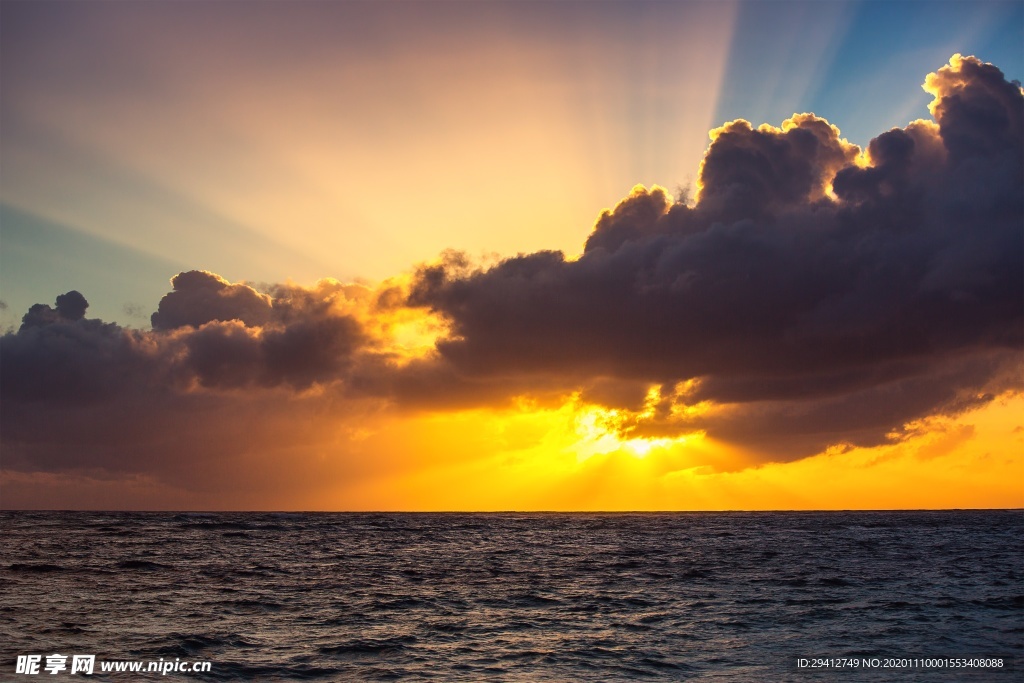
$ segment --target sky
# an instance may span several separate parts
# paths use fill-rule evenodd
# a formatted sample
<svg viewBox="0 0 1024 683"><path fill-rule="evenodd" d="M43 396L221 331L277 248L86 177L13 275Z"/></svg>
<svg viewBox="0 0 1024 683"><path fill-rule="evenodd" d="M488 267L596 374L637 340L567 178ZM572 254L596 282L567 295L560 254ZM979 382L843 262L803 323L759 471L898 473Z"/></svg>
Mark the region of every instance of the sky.
<svg viewBox="0 0 1024 683"><path fill-rule="evenodd" d="M58 509L459 510L664 510L1021 507L1024 503L1024 49L1024 4L1017 2L274 2L8 2L0 9L0 507Z"/></svg>

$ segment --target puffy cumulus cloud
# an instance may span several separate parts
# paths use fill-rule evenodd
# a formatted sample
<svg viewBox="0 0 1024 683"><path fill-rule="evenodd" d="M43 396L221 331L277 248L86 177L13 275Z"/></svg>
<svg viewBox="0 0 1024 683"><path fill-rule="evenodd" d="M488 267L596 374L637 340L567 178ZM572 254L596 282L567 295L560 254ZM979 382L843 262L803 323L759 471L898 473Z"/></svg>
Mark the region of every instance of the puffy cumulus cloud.
<svg viewBox="0 0 1024 683"><path fill-rule="evenodd" d="M194 272L177 275L172 281L176 289L164 297L154 318L154 330L161 330L156 321L178 320L171 335L180 349L179 373L206 388L234 389L252 386L276 387L285 385L300 390L342 381L357 352L371 350L375 344L357 317L366 306L366 288L356 285L346 286L331 280L322 281L311 289L288 284L268 285L264 294L245 284L231 284L213 274Z"/></svg>
<svg viewBox="0 0 1024 683"><path fill-rule="evenodd" d="M209 322L238 320L249 326L257 326L266 323L271 315L271 298L244 284L233 284L216 274L204 271L190 271L180 273L171 279L173 291L163 297L151 319L152 327L158 331L188 326L197 327Z"/></svg>
<svg viewBox="0 0 1024 683"><path fill-rule="evenodd" d="M72 404L100 400L125 390L144 391L153 383L161 380L161 364L155 361L155 349L145 333L123 329L116 325L85 317L88 304L84 296L75 290L57 297L55 308L42 304L33 305L24 316L19 331L0 337L0 394L4 402L4 418L9 417L14 403L50 401L59 404Z"/></svg>
<svg viewBox="0 0 1024 683"><path fill-rule="evenodd" d="M239 388L254 385L272 387L286 384L298 389L308 388L315 384L341 379L363 339L358 323L349 317L324 317L298 321L283 327L248 328L238 321L207 324L180 338L186 350L185 363L187 371L204 387Z"/></svg>
<svg viewBox="0 0 1024 683"><path fill-rule="evenodd" d="M810 114L799 114L784 121L780 129L766 124L754 129L748 121L738 120L711 131L712 145L701 164L699 186L699 199L703 210L721 221L734 221L745 218L766 219L789 208L801 208L825 198L832 179L837 171L853 163L861 150L839 137L839 130L825 120Z"/></svg>
<svg viewBox="0 0 1024 683"><path fill-rule="evenodd" d="M3 397L78 403L117 393L133 393L144 387L170 383L176 392L199 388L228 390L254 386L270 388L284 386L300 390L341 381L355 353L362 350L372 351L373 343L354 316L334 304L345 288L324 286L310 292L291 285L273 286L276 297L241 284L232 284L211 273L192 271L173 278L174 289L161 300L152 331L134 330L84 317L88 303L76 290L57 297L55 308L38 303L29 309L18 332L1 338Z"/></svg>
<svg viewBox="0 0 1024 683"><path fill-rule="evenodd" d="M949 64L928 76L923 88L935 97L929 108L938 123L943 142L955 160L961 161L973 158L995 158L1015 155L1019 163L1019 151L1024 133L1024 112L1020 109L1020 83L1008 83L997 67L974 58L955 54Z"/></svg>
<svg viewBox="0 0 1024 683"><path fill-rule="evenodd" d="M931 412L953 411L998 389L1021 389L1019 365L1024 333L1024 148L1022 144L1024 94L995 67L971 57L956 57L926 81L935 118L881 134L863 152L841 138L838 128L811 114L796 115L777 128L735 121L715 130L700 171L698 199L693 206L673 202L663 189L638 187L614 209L601 215L581 257L573 261L554 251L521 255L484 270L450 262L421 268L409 301L444 315L451 323L451 335L437 343L440 354L458 373L505 383L512 376L560 377L565 386L583 387L599 401L601 381L634 403L645 387L659 386L662 408L629 429L668 430L706 429L713 436L759 446L778 459L811 453L835 442L878 443L896 426ZM730 410L694 411L700 405L728 406Z"/></svg>
<svg viewBox="0 0 1024 683"><path fill-rule="evenodd" d="M34 304L22 318L22 329L27 328L44 326L53 322L64 321L72 322L83 319L89 304L81 293L73 290L64 294L57 296L54 307L43 304Z"/></svg>

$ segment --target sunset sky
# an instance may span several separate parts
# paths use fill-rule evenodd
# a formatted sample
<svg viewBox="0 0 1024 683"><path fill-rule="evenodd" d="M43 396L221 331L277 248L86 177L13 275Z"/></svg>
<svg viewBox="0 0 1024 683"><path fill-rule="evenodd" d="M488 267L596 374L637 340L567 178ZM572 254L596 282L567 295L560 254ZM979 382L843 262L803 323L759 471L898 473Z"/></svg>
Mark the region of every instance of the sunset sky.
<svg viewBox="0 0 1024 683"><path fill-rule="evenodd" d="M1011 2L187 2L10 2L0 8L0 508L403 510L664 510L1024 507L1024 3Z"/></svg>

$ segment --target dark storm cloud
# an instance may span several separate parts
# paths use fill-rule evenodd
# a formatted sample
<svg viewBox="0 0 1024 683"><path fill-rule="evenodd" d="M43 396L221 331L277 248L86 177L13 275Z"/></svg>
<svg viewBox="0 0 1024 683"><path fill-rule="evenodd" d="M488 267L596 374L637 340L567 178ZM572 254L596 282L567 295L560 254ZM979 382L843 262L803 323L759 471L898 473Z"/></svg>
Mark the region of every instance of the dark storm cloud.
<svg viewBox="0 0 1024 683"><path fill-rule="evenodd" d="M814 434L799 447L805 453L835 441L873 442L907 419L964 404L957 397L981 390L1019 360L1024 332L1024 158L1021 90L992 66L959 56L927 81L936 122L920 122L882 134L869 145L866 165L856 165L857 149L841 140L835 127L811 115L794 116L779 129L734 122L717 129L701 168L699 200L693 207L675 203L661 190L638 189L599 219L582 256L573 262L552 251L521 255L486 270L467 272L465 264L446 263L421 269L409 303L429 307L452 320L452 336L437 345L444 359L460 371L480 378L541 374L565 377L567 384L601 376L671 387L684 380L700 380L684 401L706 400L746 405L718 423L707 419L688 427L708 426L713 434L756 442L789 434Z"/></svg>

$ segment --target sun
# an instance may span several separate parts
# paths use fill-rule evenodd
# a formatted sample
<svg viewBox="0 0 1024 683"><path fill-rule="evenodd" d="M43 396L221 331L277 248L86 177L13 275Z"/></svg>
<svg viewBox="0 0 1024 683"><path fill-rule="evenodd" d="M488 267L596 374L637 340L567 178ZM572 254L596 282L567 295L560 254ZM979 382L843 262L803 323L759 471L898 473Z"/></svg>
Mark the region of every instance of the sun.
<svg viewBox="0 0 1024 683"><path fill-rule="evenodd" d="M655 409L662 400L661 385L655 385L648 389L642 409L637 411L583 403L578 392L574 394L568 404L572 411L573 428L577 441L571 446L580 461L599 455L623 453L639 458L644 458L655 452L681 448L704 437L703 432L692 432L669 436L636 436L640 424L655 419ZM675 416L687 413L687 409L673 406L670 415ZM705 409L695 406L689 411Z"/></svg>

